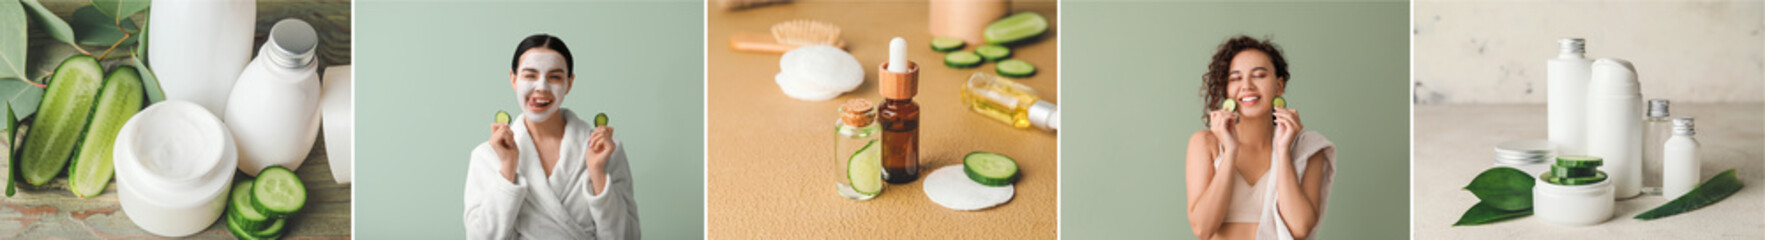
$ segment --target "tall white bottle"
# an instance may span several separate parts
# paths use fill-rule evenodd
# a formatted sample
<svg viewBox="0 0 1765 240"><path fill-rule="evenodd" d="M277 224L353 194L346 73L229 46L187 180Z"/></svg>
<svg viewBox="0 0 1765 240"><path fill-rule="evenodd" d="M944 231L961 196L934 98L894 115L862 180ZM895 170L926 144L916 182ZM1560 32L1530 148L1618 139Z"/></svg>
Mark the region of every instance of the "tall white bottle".
<svg viewBox="0 0 1765 240"><path fill-rule="evenodd" d="M1587 155L1604 158L1604 165L1599 168L1608 174L1615 188L1614 197L1621 199L1637 196L1640 192L1642 180L1642 124L1643 114L1640 88L1635 69L1631 63L1622 59L1600 58L1593 63L1587 95Z"/></svg>
<svg viewBox="0 0 1765 240"><path fill-rule="evenodd" d="M1663 196L1669 199L1675 199L1687 193L1697 186L1702 179L1700 175L1701 162L1697 152L1700 146L1695 137L1694 122L1692 118L1681 117L1672 119L1673 127L1673 136L1666 141L1663 148L1664 157L1663 182Z"/></svg>
<svg viewBox="0 0 1765 240"><path fill-rule="evenodd" d="M1548 137L1551 142L1558 144L1558 154L1563 155L1586 155L1586 96L1590 75L1592 61L1585 57L1584 40L1580 38L1565 38L1559 40L1559 53L1557 57L1547 61L1547 99Z"/></svg>
<svg viewBox="0 0 1765 240"><path fill-rule="evenodd" d="M289 19L279 21L273 26L266 43L238 79L238 83L232 91L224 120L233 134L238 147L239 170L253 177L264 168L274 165L296 170L305 159L316 137L321 117L319 113L320 83L314 51L318 43L315 30L304 21Z"/></svg>
<svg viewBox="0 0 1765 240"><path fill-rule="evenodd" d="M167 99L189 101L202 106L217 116L223 116L227 101L235 81L250 59L255 24L256 2L252 0L156 0L151 2L152 13L148 24L153 33L148 35L149 47L147 60L158 80Z"/></svg>

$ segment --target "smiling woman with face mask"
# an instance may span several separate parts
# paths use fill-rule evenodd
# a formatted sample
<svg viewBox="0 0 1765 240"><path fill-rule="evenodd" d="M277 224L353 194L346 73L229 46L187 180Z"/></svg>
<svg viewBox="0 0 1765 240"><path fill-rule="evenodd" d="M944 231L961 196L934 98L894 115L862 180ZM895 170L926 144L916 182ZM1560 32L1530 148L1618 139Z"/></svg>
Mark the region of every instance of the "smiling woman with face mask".
<svg viewBox="0 0 1765 240"><path fill-rule="evenodd" d="M471 154L465 193L465 226L469 239L640 239L641 235L628 163L621 143L613 137L614 129L607 126L596 127L578 118L575 113L559 106L575 83L572 55L562 40L551 35L540 34L526 37L516 48L509 74L510 83L522 113L510 123L492 123L489 140L477 146Z"/></svg>

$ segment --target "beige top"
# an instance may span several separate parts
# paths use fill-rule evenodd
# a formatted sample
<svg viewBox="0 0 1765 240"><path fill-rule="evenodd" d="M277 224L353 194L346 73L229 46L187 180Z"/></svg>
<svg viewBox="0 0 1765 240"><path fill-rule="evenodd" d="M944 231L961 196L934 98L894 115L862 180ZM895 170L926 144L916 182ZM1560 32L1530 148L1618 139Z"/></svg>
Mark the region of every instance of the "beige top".
<svg viewBox="0 0 1765 240"><path fill-rule="evenodd" d="M1265 184L1272 173L1272 169L1257 177L1256 185L1249 183L1243 175L1233 177L1233 191L1230 197L1225 221L1235 223L1258 223L1263 209L1260 203L1264 201L1269 190L1267 189L1273 184ZM1219 169L1220 160L1217 156L1213 163L1216 170ZM1229 174L1238 175L1237 171ZM1273 161L1273 155L1270 160Z"/></svg>

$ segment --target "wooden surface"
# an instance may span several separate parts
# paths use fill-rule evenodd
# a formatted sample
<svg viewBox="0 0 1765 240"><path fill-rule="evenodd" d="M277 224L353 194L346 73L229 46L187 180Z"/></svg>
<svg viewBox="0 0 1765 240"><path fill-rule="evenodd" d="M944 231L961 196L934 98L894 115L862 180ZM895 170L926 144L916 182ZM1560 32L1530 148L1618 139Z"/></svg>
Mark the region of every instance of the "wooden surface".
<svg viewBox="0 0 1765 240"><path fill-rule="evenodd" d="M1601 224L1584 227L1561 226L1547 223L1534 216L1478 226L1450 226L1479 199L1462 188L1478 174L1493 165L1493 146L1506 140L1546 139L1546 113L1544 104L1508 105L1418 105L1414 107L1414 153L1412 179L1412 237L1419 239L1765 239L1765 188L1765 126L1765 104L1676 104L1671 107L1673 116L1695 116L1701 163L1701 182L1727 169L1737 169L1737 176L1746 186L1733 195L1713 205L1678 215L1647 221L1632 219L1638 214L1661 205L1670 200L1659 196L1646 195L1616 202L1613 218Z"/></svg>
<svg viewBox="0 0 1765 240"><path fill-rule="evenodd" d="M708 61L708 235L714 239L818 239L831 238L948 239L1054 239L1057 229L1057 134L1032 129L1017 129L969 111L959 100L959 86L973 72L993 73L992 62L973 69L952 69L942 65L942 54L930 51L926 1L799 1L791 3L738 11L709 10L707 47ZM887 60L887 41L898 35L909 41L909 58L920 65L919 94L915 99L921 107L921 180L909 184L889 185L879 197L866 201L851 201L836 194L833 131L837 105L855 97L881 102L877 87L876 66ZM780 55L731 51L727 38L737 32L766 33L771 24L794 19L820 20L840 26L850 51L865 68L865 83L853 91L828 101L810 102L787 98L774 83ZM961 156L973 151L998 152L1015 158L1023 169L1012 201L990 209L966 212L947 209L927 199L921 186L924 176L937 168L960 163ZM1042 97L1057 104L1056 27L1038 42L1013 48L1014 57L1034 63L1039 73L1020 82L1038 90ZM1057 23L1055 1L1017 1L1012 11L1036 11Z"/></svg>
<svg viewBox="0 0 1765 240"><path fill-rule="evenodd" d="M91 199L79 199L66 189L66 175L62 175L51 182L35 189L20 189L17 195L10 198L0 197L0 239L70 238L75 239L108 238L163 238L145 232L130 221L118 202L114 180L104 193ZM307 205L287 223L289 228L284 234L284 239L351 239L352 185L335 183L327 161L322 132L304 163L296 172L307 187L308 195ZM320 64L326 66L350 63L349 1L325 0L305 2L260 2L256 42L254 46L261 46L272 23L283 18L300 18L313 24L321 33ZM188 237L195 239L235 239L226 228L223 215L207 229ZM90 4L85 1L48 0L42 3L65 20L74 9ZM235 172L234 180L248 176ZM0 162L0 167L11 168L4 162Z"/></svg>

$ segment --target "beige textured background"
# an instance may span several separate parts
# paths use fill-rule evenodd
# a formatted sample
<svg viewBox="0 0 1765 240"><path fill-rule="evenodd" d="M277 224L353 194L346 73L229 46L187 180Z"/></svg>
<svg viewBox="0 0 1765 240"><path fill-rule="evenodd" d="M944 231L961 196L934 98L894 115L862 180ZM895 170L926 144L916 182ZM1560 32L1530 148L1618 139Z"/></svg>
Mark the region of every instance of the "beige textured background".
<svg viewBox="0 0 1765 240"><path fill-rule="evenodd" d="M910 238L915 239L1053 239L1057 230L1057 134L1027 129L1016 129L974 113L959 102L959 86L972 72L994 70L991 63L972 69L954 69L942 66L942 55L928 49L927 6L925 1L799 1L792 3L738 11L709 10L706 49L708 57L708 157L707 168L709 237L718 239ZM874 67L887 60L887 41L896 35L909 40L909 58L921 65L918 101L922 108L921 127L921 181L887 187L881 195L869 201L850 201L835 193L832 126L838 104L854 97L880 101ZM731 51L727 39L734 32L765 33L770 25L790 19L814 19L842 26L849 50L866 68L866 82L854 91L828 101L809 102L786 98L773 81L779 55ZM976 150L1010 155L1020 163L1023 178L1016 184L1016 198L992 209L969 212L950 210L928 200L921 187L924 175L937 168L959 163L962 155ZM1014 57L1031 62L1040 71L1034 76L1020 81L1040 91L1041 96L1057 104L1056 39L1060 28L1052 28L1049 36L1037 42L1014 48ZM1016 1L1012 11L1036 11L1057 23L1056 4L1052 1Z"/></svg>

